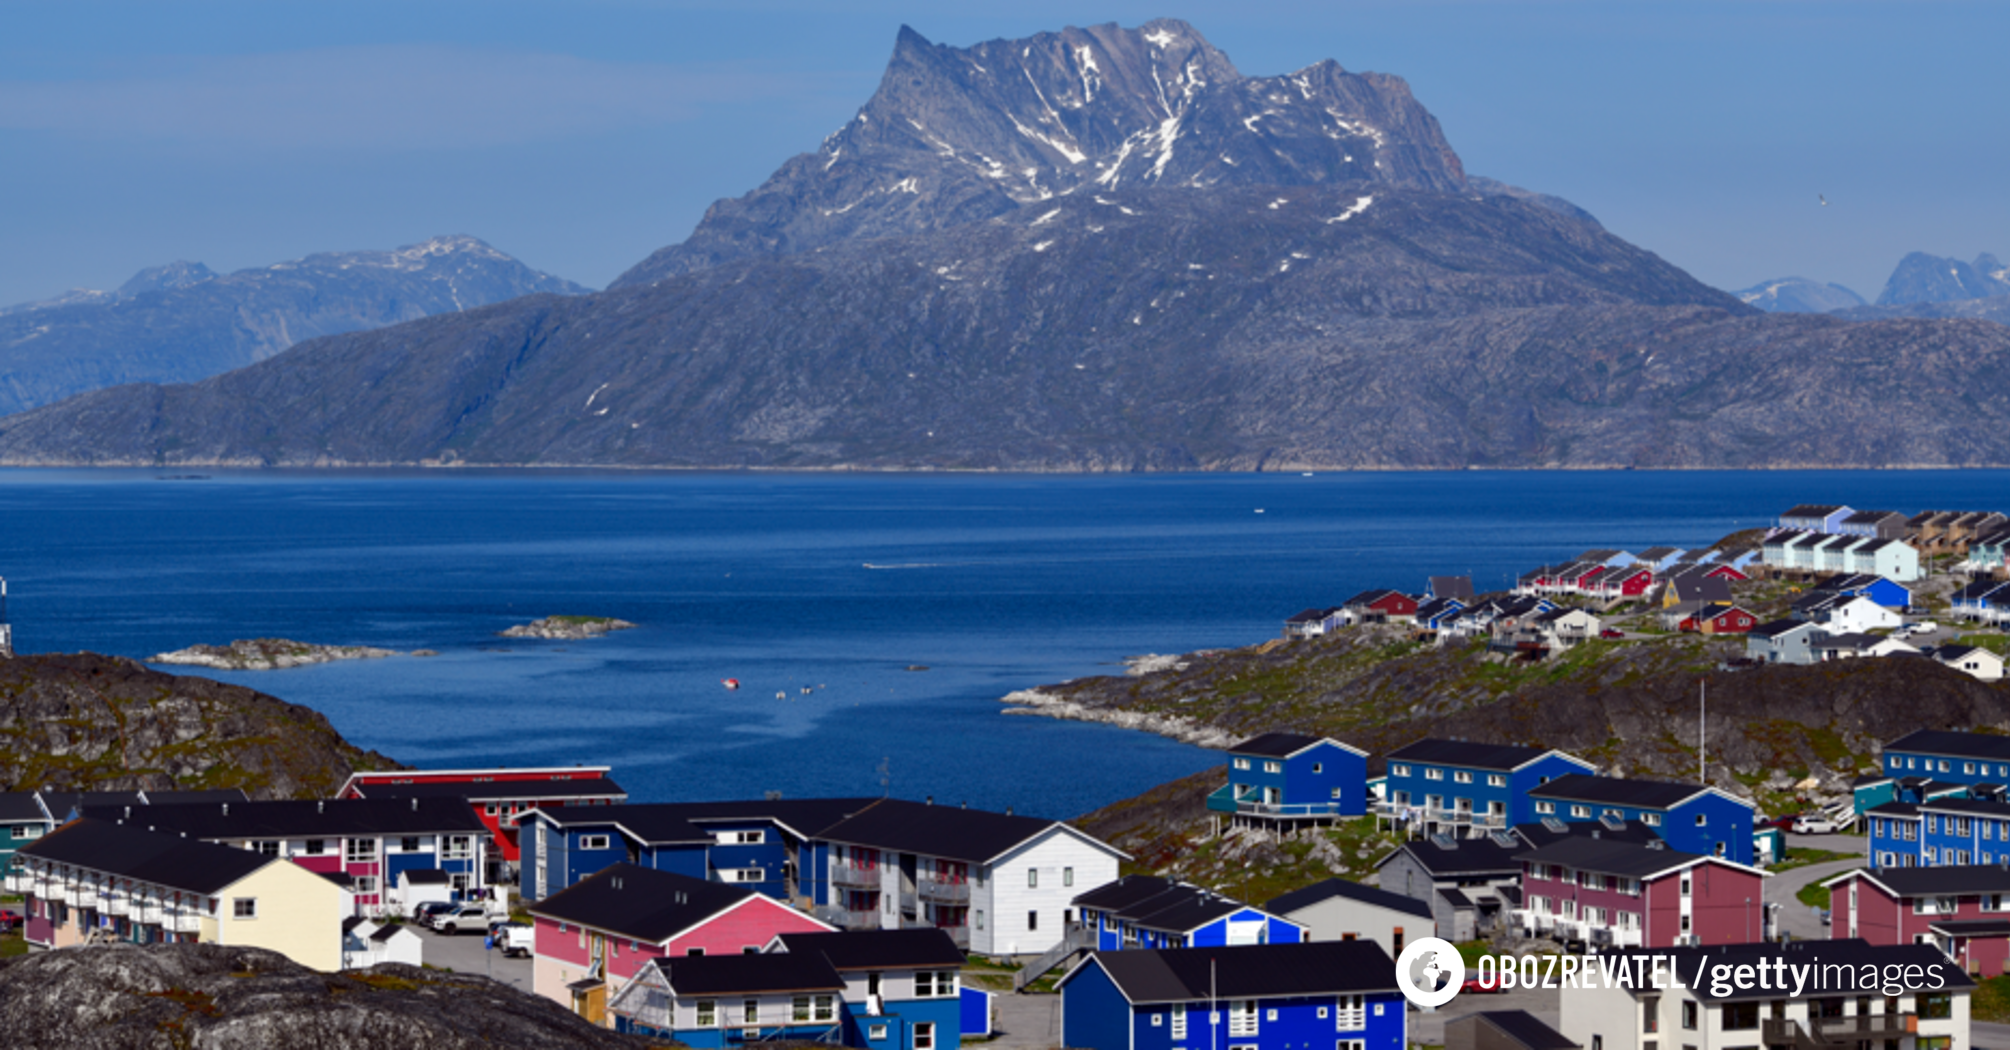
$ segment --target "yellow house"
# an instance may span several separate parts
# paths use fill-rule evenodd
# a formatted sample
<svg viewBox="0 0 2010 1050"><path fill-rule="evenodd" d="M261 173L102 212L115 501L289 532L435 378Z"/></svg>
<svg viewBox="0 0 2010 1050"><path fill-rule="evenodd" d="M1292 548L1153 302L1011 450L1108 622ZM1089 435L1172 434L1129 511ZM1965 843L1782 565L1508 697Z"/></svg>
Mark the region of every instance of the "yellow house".
<svg viewBox="0 0 2010 1050"><path fill-rule="evenodd" d="M82 819L66 824L17 852L5 886L25 897L25 934L30 946L46 949L109 941L143 943L203 942L270 949L317 970L340 970L345 890L325 877L278 857L100 820Z"/></svg>

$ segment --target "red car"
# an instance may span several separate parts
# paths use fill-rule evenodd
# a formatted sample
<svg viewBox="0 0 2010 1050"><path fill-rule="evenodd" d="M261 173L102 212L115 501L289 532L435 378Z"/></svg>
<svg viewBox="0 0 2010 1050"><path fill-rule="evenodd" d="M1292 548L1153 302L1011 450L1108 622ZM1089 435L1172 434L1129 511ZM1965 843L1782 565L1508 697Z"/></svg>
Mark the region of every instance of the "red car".
<svg viewBox="0 0 2010 1050"><path fill-rule="evenodd" d="M1498 975L1490 975L1484 978L1476 973L1467 977L1462 986L1462 993L1494 993L1504 991L1500 986Z"/></svg>
<svg viewBox="0 0 2010 1050"><path fill-rule="evenodd" d="M10 909L0 909L0 931L12 931L20 928L25 920L24 915L19 910Z"/></svg>
<svg viewBox="0 0 2010 1050"><path fill-rule="evenodd" d="M1604 639L1619 639L1624 637L1624 632L1615 628L1603 628L1600 633L1600 637Z"/></svg>

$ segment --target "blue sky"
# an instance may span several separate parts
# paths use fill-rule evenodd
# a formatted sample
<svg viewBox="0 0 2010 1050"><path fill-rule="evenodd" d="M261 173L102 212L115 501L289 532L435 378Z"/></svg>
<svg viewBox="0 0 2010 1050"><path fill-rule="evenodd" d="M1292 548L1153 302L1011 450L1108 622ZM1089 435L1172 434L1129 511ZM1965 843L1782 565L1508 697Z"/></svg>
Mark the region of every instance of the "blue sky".
<svg viewBox="0 0 2010 1050"><path fill-rule="evenodd" d="M871 95L900 24L958 46L1076 24L1186 18L1250 74L1282 73L1331 57L1350 70L1399 73L1440 121L1470 171L1571 198L1617 233L1724 288L1792 274L1842 283L1871 298L1904 252L2010 254L2010 135L2004 134L2001 49L2010 36L2010 5L1998 3L1663 2L1659 0L1371 2L948 3L619 0L436 2L11 2L0 6L0 304L44 297L72 287L115 287L140 267L187 257L224 272L325 250L392 247L442 233L472 233L540 268L598 287L656 248L682 239L712 200L748 191L789 155L811 149Z"/></svg>

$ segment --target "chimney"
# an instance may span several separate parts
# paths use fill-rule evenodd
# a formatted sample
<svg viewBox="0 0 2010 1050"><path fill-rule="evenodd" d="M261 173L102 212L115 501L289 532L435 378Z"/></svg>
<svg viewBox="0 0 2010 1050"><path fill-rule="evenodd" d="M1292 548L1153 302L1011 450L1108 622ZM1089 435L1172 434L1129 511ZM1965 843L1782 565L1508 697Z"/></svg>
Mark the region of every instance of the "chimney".
<svg viewBox="0 0 2010 1050"><path fill-rule="evenodd" d="M1005 810L1005 816L1013 816L1013 808L1008 805Z"/></svg>
<svg viewBox="0 0 2010 1050"><path fill-rule="evenodd" d="M411 808L413 812L417 812L419 809L419 799L415 797L411 799Z"/></svg>
<svg viewBox="0 0 2010 1050"><path fill-rule="evenodd" d="M325 801L317 800L317 814L321 814L325 813Z"/></svg>
<svg viewBox="0 0 2010 1050"><path fill-rule="evenodd" d="M222 815L227 817L229 812L229 803L225 801L222 805Z"/></svg>
<svg viewBox="0 0 2010 1050"><path fill-rule="evenodd" d="M933 795L929 795L925 797L925 805L933 806Z"/></svg>
<svg viewBox="0 0 2010 1050"><path fill-rule="evenodd" d="M959 804L959 808L962 809L967 810L967 799ZM2006 863L2010 863L2010 856L2006 856Z"/></svg>

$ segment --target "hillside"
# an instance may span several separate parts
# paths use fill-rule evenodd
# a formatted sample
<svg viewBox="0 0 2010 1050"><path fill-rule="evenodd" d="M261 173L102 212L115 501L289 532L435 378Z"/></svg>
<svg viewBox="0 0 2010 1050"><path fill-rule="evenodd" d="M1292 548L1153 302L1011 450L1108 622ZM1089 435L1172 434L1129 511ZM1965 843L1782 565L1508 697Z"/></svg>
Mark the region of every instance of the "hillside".
<svg viewBox="0 0 2010 1050"><path fill-rule="evenodd" d="M142 271L116 291L78 290L56 300L0 310L0 416L49 403L80 392L131 382L181 382L199 379L263 360L301 341L487 305L533 293L577 294L587 289L532 269L470 236L437 237L394 250L324 253L220 276L201 263L179 262Z"/></svg>
<svg viewBox="0 0 2010 1050"><path fill-rule="evenodd" d="M51 1050L133 1050L197 1046L209 1050L257 1050L285 1046L310 1046L322 1050L634 1050L662 1044L596 1027L549 1000L486 978L396 964L334 974L315 972L267 950L206 944L80 947L0 959L0 1020L15 1045Z"/></svg>
<svg viewBox="0 0 2010 1050"><path fill-rule="evenodd" d="M252 690L195 677L164 674L123 658L81 653L18 656L0 660L0 790L113 790L241 787L255 798L329 797L353 771L403 767L379 753L363 751L344 741L321 713Z"/></svg>

